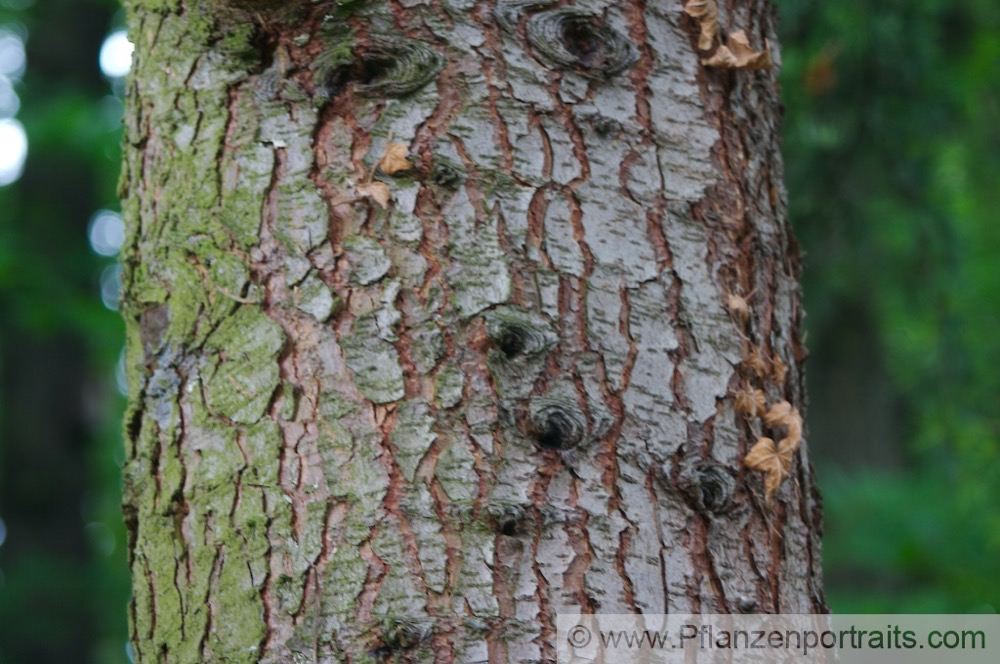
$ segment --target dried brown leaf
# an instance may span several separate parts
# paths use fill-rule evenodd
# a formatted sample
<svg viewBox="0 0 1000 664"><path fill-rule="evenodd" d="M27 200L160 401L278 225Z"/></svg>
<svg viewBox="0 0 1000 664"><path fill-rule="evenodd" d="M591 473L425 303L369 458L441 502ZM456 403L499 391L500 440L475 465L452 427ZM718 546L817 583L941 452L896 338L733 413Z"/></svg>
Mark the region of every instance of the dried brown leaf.
<svg viewBox="0 0 1000 664"><path fill-rule="evenodd" d="M752 389L748 387L742 387L735 392L735 407L736 411L751 417L757 416L763 414L766 408L766 401L764 392L759 389Z"/></svg>
<svg viewBox="0 0 1000 664"><path fill-rule="evenodd" d="M767 426L772 428L785 425L795 408L786 400L782 400L772 405L764 415L764 421Z"/></svg>
<svg viewBox="0 0 1000 664"><path fill-rule="evenodd" d="M745 347L742 362L745 368L747 369L759 379L764 379L768 374L769 370L767 362L764 358L759 347L755 347L751 349Z"/></svg>
<svg viewBox="0 0 1000 664"><path fill-rule="evenodd" d="M794 451L784 440L776 445L772 438L762 437L752 447L745 458L744 463L748 468L764 473L765 496L768 502L772 501L774 495L789 472Z"/></svg>
<svg viewBox="0 0 1000 664"><path fill-rule="evenodd" d="M750 314L750 309L746 299L739 295L731 292L727 297L727 307L729 311L740 323L745 324L749 320Z"/></svg>
<svg viewBox="0 0 1000 664"><path fill-rule="evenodd" d="M377 181L358 184L356 188L358 194L364 197L370 198L376 202L384 209L388 207L390 196L390 191L388 187L385 183Z"/></svg>
<svg viewBox="0 0 1000 664"><path fill-rule="evenodd" d="M705 66L721 68L736 68L736 61L735 57L726 45L721 45L710 58L704 59L702 62Z"/></svg>
<svg viewBox="0 0 1000 664"><path fill-rule="evenodd" d="M777 447L778 456L782 458L787 465L788 469L790 469L792 457L794 453L799 447L798 442L789 437L780 440Z"/></svg>
<svg viewBox="0 0 1000 664"><path fill-rule="evenodd" d="M414 167L412 163L408 158L408 149L406 145L399 143L389 143L386 148L385 152L377 164L379 168L385 175L392 175L396 173L410 170Z"/></svg>
<svg viewBox="0 0 1000 664"><path fill-rule="evenodd" d="M787 401L783 400L773 405L764 415L764 422L769 428L785 427L788 432L786 438L782 439L781 445L793 452L799 447L802 437L803 422L799 411Z"/></svg>
<svg viewBox="0 0 1000 664"><path fill-rule="evenodd" d="M786 445L775 443L771 438L761 437L756 442L747 455L744 460L745 465L752 469L764 472L778 471L786 475L791 466L791 458L794 451Z"/></svg>
<svg viewBox="0 0 1000 664"><path fill-rule="evenodd" d="M765 48L760 51L754 51L749 42L748 38L743 30L737 30L729 35L725 45L721 45L711 57L703 61L703 65L712 67L756 70L769 68L772 64L770 52L770 44L765 39Z"/></svg>
<svg viewBox="0 0 1000 664"><path fill-rule="evenodd" d="M784 475L780 473L767 473L764 478L765 495L766 499L769 504L773 502L773 497L780 487L780 486L784 479Z"/></svg>
<svg viewBox="0 0 1000 664"><path fill-rule="evenodd" d="M771 376L775 384L783 386L788 369L781 357L776 354L772 357L771 366Z"/></svg>
<svg viewBox="0 0 1000 664"><path fill-rule="evenodd" d="M797 449L801 443L802 437L802 419L796 410L795 417L788 422L786 426L788 433L787 438L782 440L787 440Z"/></svg>
<svg viewBox="0 0 1000 664"><path fill-rule="evenodd" d="M777 453L774 440L766 437L761 437L755 443L749 451L744 460L744 464L749 468L760 471L767 472L780 466L777 459Z"/></svg>
<svg viewBox="0 0 1000 664"><path fill-rule="evenodd" d="M692 0L684 6L684 12L699 22L700 30L698 48L706 51L711 49L718 31L717 4L715 0Z"/></svg>
<svg viewBox="0 0 1000 664"><path fill-rule="evenodd" d="M379 427L383 427L389 415L393 414L396 410L396 404L390 404L388 405L373 405L373 413L376 425Z"/></svg>

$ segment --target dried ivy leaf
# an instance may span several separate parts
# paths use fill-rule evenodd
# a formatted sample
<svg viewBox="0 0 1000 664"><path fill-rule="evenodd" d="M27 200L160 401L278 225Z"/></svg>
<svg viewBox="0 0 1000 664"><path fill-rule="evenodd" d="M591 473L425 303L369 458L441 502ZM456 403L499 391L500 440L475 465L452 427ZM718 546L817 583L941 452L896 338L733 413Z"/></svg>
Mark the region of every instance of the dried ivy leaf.
<svg viewBox="0 0 1000 664"><path fill-rule="evenodd" d="M748 37L743 30L737 30L729 35L726 44L719 47L711 57L702 61L705 66L724 68L731 68L755 70L769 68L772 64L770 52L770 44L765 39L765 48L761 51L754 51L750 45Z"/></svg>
<svg viewBox="0 0 1000 664"><path fill-rule="evenodd" d="M783 451L770 437L760 437L748 453L744 460L745 465L751 469L766 472L772 472L787 473L791 463L791 456L787 449Z"/></svg>
<svg viewBox="0 0 1000 664"><path fill-rule="evenodd" d="M763 437L758 439L745 458L744 463L748 468L764 473L765 496L769 504L785 477L789 474L794 450L783 441L776 445L772 438Z"/></svg>
<svg viewBox="0 0 1000 664"><path fill-rule="evenodd" d="M711 57L702 61L705 66L723 68L736 68L736 60L734 56L727 46L721 45Z"/></svg>
<svg viewBox="0 0 1000 664"><path fill-rule="evenodd" d="M748 387L742 387L735 392L735 407L736 411L751 417L763 414L766 408L765 393L759 389L752 389Z"/></svg>
<svg viewBox="0 0 1000 664"><path fill-rule="evenodd" d="M715 0L692 0L684 6L684 12L699 22L700 30L698 48L706 51L711 49L718 31L717 4Z"/></svg>
<svg viewBox="0 0 1000 664"><path fill-rule="evenodd" d="M786 427L788 435L775 445L772 438L762 437L758 439L745 458L743 463L749 468L765 473L764 480L766 497L769 503L785 477L790 473L793 456L801 444L803 422L798 410L785 399L772 405L763 416L764 422L769 428Z"/></svg>
<svg viewBox="0 0 1000 664"><path fill-rule="evenodd" d="M801 438L800 434L795 437L791 436L784 438L778 442L778 446L777 447L779 456L783 459L787 459L788 470L789 468L790 470L792 458L795 452L798 449Z"/></svg>
<svg viewBox="0 0 1000 664"><path fill-rule="evenodd" d="M739 321L744 324L749 320L750 310L748 303L743 297L734 293L730 293L727 298L727 307L732 315Z"/></svg>
<svg viewBox="0 0 1000 664"><path fill-rule="evenodd" d="M782 400L772 405L768 411L764 414L764 421L767 426L773 428L780 426L785 425L795 410L793 406L786 400Z"/></svg>
<svg viewBox="0 0 1000 664"><path fill-rule="evenodd" d="M388 207L390 196L390 191L388 187L385 183L376 181L372 182L358 184L356 188L358 194L364 197L370 198L376 202L384 209Z"/></svg>
<svg viewBox="0 0 1000 664"><path fill-rule="evenodd" d="M775 384L783 386L788 369L781 357L775 354L771 361L772 369L771 376Z"/></svg>
<svg viewBox="0 0 1000 664"><path fill-rule="evenodd" d="M803 421L799 411L788 402L784 400L773 405L764 416L764 421L767 426L773 428L784 426L789 434L780 443L792 452L798 449L802 438Z"/></svg>
<svg viewBox="0 0 1000 664"><path fill-rule="evenodd" d="M768 375L768 366L767 362L763 356L759 347L750 348L745 346L742 361L743 366L758 378L762 380Z"/></svg>
<svg viewBox="0 0 1000 664"><path fill-rule="evenodd" d="M407 158L408 154L408 149L406 145L399 143L389 143L386 148L385 152L377 164L379 168L385 175L392 175L399 172L404 172L412 169L414 164Z"/></svg>

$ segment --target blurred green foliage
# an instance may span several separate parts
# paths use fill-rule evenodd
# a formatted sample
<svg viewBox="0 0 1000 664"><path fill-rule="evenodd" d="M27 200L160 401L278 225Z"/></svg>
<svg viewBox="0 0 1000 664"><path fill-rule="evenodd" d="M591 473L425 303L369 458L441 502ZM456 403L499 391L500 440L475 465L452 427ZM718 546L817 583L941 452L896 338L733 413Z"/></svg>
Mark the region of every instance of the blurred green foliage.
<svg viewBox="0 0 1000 664"><path fill-rule="evenodd" d="M1000 371L1000 225L993 219L1000 197L1000 8L996 0L780 1L782 81L785 104L786 173L792 217L806 254L805 292L810 346L810 443L826 496L825 552L828 596L835 611L978 611L1000 609ZM112 377L122 341L120 321L100 300L100 276L114 260L95 255L87 245L87 222L98 208L117 209L113 191L118 172L120 103L97 69L97 50L116 20L111 0L0 0L0 26L16 26L27 34L28 68L17 88L31 148L22 180L0 189L0 502L9 537L0 547L0 662L125 662L127 577L118 488L120 400Z"/></svg>
<svg viewBox="0 0 1000 664"><path fill-rule="evenodd" d="M98 67L98 50L115 21L117 3L107 0L0 0L0 26L23 36L28 65L15 89L21 100L17 118L29 136L28 158L20 180L0 189L0 516L6 527L6 538L0 547L0 662L8 664L93 662L103 664L127 663L126 649L128 584L125 533L121 522L119 480L122 451L120 432L121 399L113 376L124 338L120 316L101 303L100 276L116 259L96 255L88 245L88 222L98 209L118 209L115 192L120 158L120 104Z"/></svg>
<svg viewBox="0 0 1000 664"><path fill-rule="evenodd" d="M786 172L792 219L806 254L805 297L814 367L810 367L811 408L839 412L841 417L859 417L843 407L853 392L864 392L870 366L834 389L812 389L830 364L858 351L858 339L884 363L892 412L880 415L897 419L898 441L871 441L900 448L898 465L873 469L857 462L865 453L844 436L835 439L813 430L826 499L825 561L832 607L840 611L1000 611L1000 357L1000 226L995 217L1000 197L1000 4L993 0L881 0L876 2L788 0L779 2L782 29ZM868 412L856 431L882 427Z"/></svg>

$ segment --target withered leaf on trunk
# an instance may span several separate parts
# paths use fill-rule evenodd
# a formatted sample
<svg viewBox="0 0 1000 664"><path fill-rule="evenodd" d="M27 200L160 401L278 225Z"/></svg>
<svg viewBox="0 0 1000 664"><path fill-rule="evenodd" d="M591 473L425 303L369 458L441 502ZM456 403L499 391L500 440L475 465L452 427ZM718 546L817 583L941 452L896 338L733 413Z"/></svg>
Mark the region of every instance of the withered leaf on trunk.
<svg viewBox="0 0 1000 664"><path fill-rule="evenodd" d="M759 347L750 347L745 344L743 355L741 362L745 368L758 378L762 380L768 375L769 369L767 362Z"/></svg>
<svg viewBox="0 0 1000 664"><path fill-rule="evenodd" d="M765 39L765 49L756 52L750 45L748 38L743 30L738 30L730 34L725 45L721 45L711 57L703 61L704 65L712 67L756 70L769 68L772 64L770 52L770 45Z"/></svg>
<svg viewBox="0 0 1000 664"><path fill-rule="evenodd" d="M748 468L764 473L764 483L766 500L770 503L775 493L790 470L792 457L795 450L786 438L776 444L770 437L760 437L744 459L744 463Z"/></svg>
<svg viewBox="0 0 1000 664"><path fill-rule="evenodd" d="M385 152L377 164L379 168L385 175L390 175L411 170L413 166L412 162L408 159L408 149L406 145L399 143L389 143L386 148Z"/></svg>
<svg viewBox="0 0 1000 664"><path fill-rule="evenodd" d="M388 187L385 183L377 181L372 182L357 184L356 190L359 194L364 197L370 198L379 204L380 207L384 209L388 207L390 196L390 191Z"/></svg>
<svg viewBox="0 0 1000 664"><path fill-rule="evenodd" d="M735 394L735 410L749 417L754 417L763 414L766 408L765 393L760 389L754 389L745 386L737 390Z"/></svg>
<svg viewBox="0 0 1000 664"><path fill-rule="evenodd" d="M699 21L700 31L698 43L698 49L707 51L711 49L718 31L717 5L715 0L692 0L684 6L685 13Z"/></svg>
<svg viewBox="0 0 1000 664"><path fill-rule="evenodd" d="M744 463L747 467L764 473L765 496L769 504L784 479L790 472L793 456L801 444L802 434L802 419L797 409L784 399L772 405L763 416L764 423L771 428L786 427L788 434L776 444L770 437L760 437L744 459Z"/></svg>
<svg viewBox="0 0 1000 664"><path fill-rule="evenodd" d="M740 322L744 324L749 320L750 314L750 309L746 299L739 295L731 292L727 297L727 307L732 315Z"/></svg>
<svg viewBox="0 0 1000 664"><path fill-rule="evenodd" d="M797 409L788 402L783 400L771 406L767 413L764 414L764 421L767 426L773 428L784 426L788 433L786 438L794 448L798 447L801 441L802 431L802 418Z"/></svg>
<svg viewBox="0 0 1000 664"><path fill-rule="evenodd" d="M776 353L772 359L771 366L772 371L771 376L775 384L780 386L784 384L785 378L787 374L788 368L784 361Z"/></svg>

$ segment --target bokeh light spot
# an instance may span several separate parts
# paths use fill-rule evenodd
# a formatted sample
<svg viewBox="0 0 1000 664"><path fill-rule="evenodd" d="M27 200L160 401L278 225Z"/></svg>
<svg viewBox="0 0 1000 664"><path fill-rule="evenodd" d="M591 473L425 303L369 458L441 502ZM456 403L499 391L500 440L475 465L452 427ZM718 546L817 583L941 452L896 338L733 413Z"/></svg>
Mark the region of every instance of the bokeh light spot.
<svg viewBox="0 0 1000 664"><path fill-rule="evenodd" d="M117 310L120 301L121 281L121 269L119 265L110 265L103 270L100 279L100 287L102 303L110 310Z"/></svg>
<svg viewBox="0 0 1000 664"><path fill-rule="evenodd" d="M12 82L5 76L0 73L0 118L9 118L16 115L20 107L20 101L14 89Z"/></svg>
<svg viewBox="0 0 1000 664"><path fill-rule="evenodd" d="M117 254L124 240L124 224L119 213L107 210L100 210L92 217L89 227L89 240L93 251L102 256L113 256Z"/></svg>
<svg viewBox="0 0 1000 664"><path fill-rule="evenodd" d="M26 133L22 124L18 120L7 118L9 119L0 119L0 186L4 186L14 182L21 176L28 149L28 142Z"/></svg>
<svg viewBox="0 0 1000 664"><path fill-rule="evenodd" d="M108 35L101 47L99 57L100 68L103 74L110 78L122 78L130 71L133 49L133 44L129 41L125 30L118 30Z"/></svg>
<svg viewBox="0 0 1000 664"><path fill-rule="evenodd" d="M8 28L0 28L0 74L11 79L18 79L23 75L26 64L24 41L22 37Z"/></svg>

